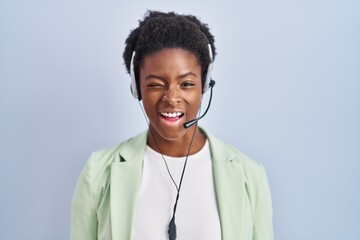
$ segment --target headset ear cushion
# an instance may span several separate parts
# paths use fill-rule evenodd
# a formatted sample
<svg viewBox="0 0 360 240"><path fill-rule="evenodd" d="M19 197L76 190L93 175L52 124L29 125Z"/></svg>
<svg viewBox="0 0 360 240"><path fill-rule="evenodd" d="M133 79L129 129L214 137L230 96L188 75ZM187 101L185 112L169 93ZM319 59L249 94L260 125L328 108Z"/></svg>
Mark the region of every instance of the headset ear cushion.
<svg viewBox="0 0 360 240"><path fill-rule="evenodd" d="M205 93L209 88L209 86L211 83L210 84L211 80L211 74L213 66L213 56L212 51L211 44L208 44L208 48L210 60L210 62L207 69L206 77L205 82L203 88L203 93Z"/></svg>
<svg viewBox="0 0 360 240"><path fill-rule="evenodd" d="M139 99L140 101L139 96L137 89L135 74L134 69L134 63L135 51L133 51L133 52L130 65L130 69L131 83L131 92L134 98L138 99L138 101Z"/></svg>
<svg viewBox="0 0 360 240"><path fill-rule="evenodd" d="M138 99L138 96L136 88L135 86L135 90L133 87L131 82L130 86L130 88L131 94L132 94L134 98Z"/></svg>
<svg viewBox="0 0 360 240"><path fill-rule="evenodd" d="M211 63L208 65L208 69L207 70L205 82L203 88L203 93L204 93L209 89L211 82L211 73L213 65L213 63Z"/></svg>

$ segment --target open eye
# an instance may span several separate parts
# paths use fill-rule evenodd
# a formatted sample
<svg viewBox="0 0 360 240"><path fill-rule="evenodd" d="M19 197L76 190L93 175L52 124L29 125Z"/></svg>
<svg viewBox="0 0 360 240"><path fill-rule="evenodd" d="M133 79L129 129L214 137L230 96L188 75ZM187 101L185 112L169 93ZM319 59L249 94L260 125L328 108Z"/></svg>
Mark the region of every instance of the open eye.
<svg viewBox="0 0 360 240"><path fill-rule="evenodd" d="M182 83L182 86L185 87L190 87L195 86L195 83L187 81L186 81Z"/></svg>

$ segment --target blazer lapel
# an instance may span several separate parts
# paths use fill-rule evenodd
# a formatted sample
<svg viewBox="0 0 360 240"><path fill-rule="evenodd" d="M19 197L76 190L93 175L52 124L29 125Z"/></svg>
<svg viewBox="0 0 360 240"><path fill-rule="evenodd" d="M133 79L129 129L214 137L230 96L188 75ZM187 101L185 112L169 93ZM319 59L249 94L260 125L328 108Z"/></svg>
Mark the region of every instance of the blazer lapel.
<svg viewBox="0 0 360 240"><path fill-rule="evenodd" d="M139 137L134 138L128 142L126 142L119 152L118 156L118 160L111 164L110 191L110 208L111 230L113 240L131 239L133 230L134 218L136 207L138 191L140 186L144 151L146 144L146 134L144 134Z"/></svg>
<svg viewBox="0 0 360 240"><path fill-rule="evenodd" d="M243 239L249 239L251 228L251 209L246 188L246 181L243 167L241 163L237 161L235 154L229 150L229 147L224 145L224 144L211 136L209 137L213 162L213 169L215 186L220 218L222 233L222 240Z"/></svg>

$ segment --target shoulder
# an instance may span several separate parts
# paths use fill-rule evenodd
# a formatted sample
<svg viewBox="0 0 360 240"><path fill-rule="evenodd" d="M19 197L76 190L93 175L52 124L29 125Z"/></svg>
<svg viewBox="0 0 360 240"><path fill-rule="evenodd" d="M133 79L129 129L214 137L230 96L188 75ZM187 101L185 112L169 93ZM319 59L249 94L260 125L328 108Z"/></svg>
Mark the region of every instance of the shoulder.
<svg viewBox="0 0 360 240"><path fill-rule="evenodd" d="M234 155L234 158L232 159L233 163L234 161L239 163L243 166L246 177L250 177L258 179L261 179L263 174L264 168L261 162L254 160L247 155L236 148L228 144L223 143L225 144L223 145L228 148Z"/></svg>
<svg viewBox="0 0 360 240"><path fill-rule="evenodd" d="M121 161L122 155L125 155L129 153L137 154L139 146L146 145L146 138L147 132L143 132L118 144L112 147L98 150L91 153L88 161L86 164L85 168L90 168L93 175L97 175L97 174L110 166L113 162Z"/></svg>
<svg viewBox="0 0 360 240"><path fill-rule="evenodd" d="M112 147L99 150L91 153L87 162L84 167L81 176L88 178L91 183L93 191L96 191L96 189L101 189L107 186L109 182L111 165L115 162L123 161L123 157L124 158L130 161L137 157L141 151L139 151L140 146L144 146L142 147L145 148L147 132L143 132L138 135L128 139Z"/></svg>
<svg viewBox="0 0 360 240"><path fill-rule="evenodd" d="M252 159L248 156L236 148L220 140L209 133L204 131L210 143L210 147L213 159L214 162L218 162L224 164L226 164L240 168L242 168L247 183L253 185L259 185L266 178L266 174L263 165L259 162Z"/></svg>
<svg viewBox="0 0 360 240"><path fill-rule="evenodd" d="M248 199L255 214L255 209L260 207L263 205L270 206L270 194L266 172L262 164L259 162L252 159L231 145L227 144L211 135L207 134L210 145L215 170L221 168L222 170L222 174L218 174L218 178L227 180L226 182L232 187L226 186L232 189L235 186L243 183L233 180L243 179Z"/></svg>
<svg viewBox="0 0 360 240"><path fill-rule="evenodd" d="M128 139L112 147L96 151L90 154L90 156L83 169L80 175L74 192L73 201L73 205L79 208L83 203L92 199L92 205L95 210L99 206L101 199L108 190L110 185L110 179L111 167L113 163L121 161L124 158L130 161L136 159L141 159L141 151L139 151L139 147L146 144L146 139L147 133L144 132L136 136Z"/></svg>

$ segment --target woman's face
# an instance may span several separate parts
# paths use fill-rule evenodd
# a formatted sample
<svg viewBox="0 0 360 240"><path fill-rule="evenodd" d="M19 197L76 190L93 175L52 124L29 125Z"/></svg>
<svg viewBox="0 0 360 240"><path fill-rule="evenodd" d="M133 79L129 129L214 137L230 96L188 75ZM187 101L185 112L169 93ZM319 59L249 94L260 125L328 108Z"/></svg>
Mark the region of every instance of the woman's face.
<svg viewBox="0 0 360 240"><path fill-rule="evenodd" d="M186 130L183 126L184 123L196 118L201 102L202 96L201 67L195 55L188 51L175 48L171 48L158 51L145 57L140 68L140 84L141 94L145 111L148 116L153 134L165 140L174 141L179 140L183 137L189 137L193 134L192 127Z"/></svg>

